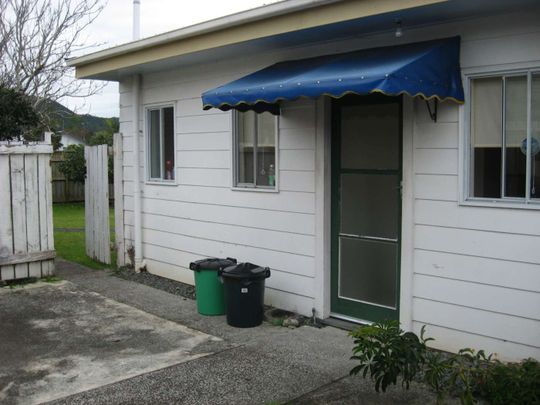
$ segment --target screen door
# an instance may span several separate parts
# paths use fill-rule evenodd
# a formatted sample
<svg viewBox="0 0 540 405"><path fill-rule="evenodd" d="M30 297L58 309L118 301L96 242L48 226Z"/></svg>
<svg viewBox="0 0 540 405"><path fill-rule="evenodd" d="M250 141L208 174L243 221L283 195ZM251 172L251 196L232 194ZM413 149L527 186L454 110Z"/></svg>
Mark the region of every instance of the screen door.
<svg viewBox="0 0 540 405"><path fill-rule="evenodd" d="M398 318L401 215L401 132L402 112L401 98L373 96L350 96L334 102L333 108L332 177L332 292L331 313L361 320L374 321Z"/></svg>

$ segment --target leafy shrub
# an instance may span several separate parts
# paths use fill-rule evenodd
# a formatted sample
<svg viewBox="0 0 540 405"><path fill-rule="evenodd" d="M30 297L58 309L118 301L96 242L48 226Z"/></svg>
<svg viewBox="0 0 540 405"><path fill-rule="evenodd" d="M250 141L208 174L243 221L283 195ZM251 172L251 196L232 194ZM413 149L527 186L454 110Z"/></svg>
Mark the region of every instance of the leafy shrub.
<svg viewBox="0 0 540 405"><path fill-rule="evenodd" d="M59 169L64 175L69 180L81 183L84 183L86 174L86 163L84 155L84 145L77 144L67 145L63 152L64 159L59 165ZM108 156L108 178L109 183L113 183L113 156Z"/></svg>
<svg viewBox="0 0 540 405"><path fill-rule="evenodd" d="M442 353L426 349L426 342L434 339L424 337L424 326L419 337L414 333L401 330L397 321L388 321L360 328L350 333L354 340L353 355L351 359L361 362L350 371L351 375L361 373L365 379L368 375L375 383L375 390L384 392L390 383L396 385L398 379L402 379L402 386L407 389L415 378L422 380L436 391L439 403L447 395L458 396L462 404L470 405L482 398L495 405L510 404L533 404L540 403L540 365L536 360L528 359L520 363L505 364L493 358L482 350L477 352L468 348L460 350L457 354Z"/></svg>
<svg viewBox="0 0 540 405"><path fill-rule="evenodd" d="M443 399L445 395L450 394L460 398L461 403L466 404L473 404L476 398L480 396L480 384L484 380L489 367L492 355L486 356L483 350L476 352L471 348L462 349L455 355L444 355L440 353L428 355L424 372L424 381L429 385L437 392L439 401Z"/></svg>
<svg viewBox="0 0 540 405"><path fill-rule="evenodd" d="M540 363L533 359L527 359L519 363L504 364L498 361L494 362L489 369L480 385L481 396L494 405L529 404L536 404L540 403Z"/></svg>
<svg viewBox="0 0 540 405"><path fill-rule="evenodd" d="M59 165L59 169L64 175L67 179L75 182L84 183L85 179L86 171L86 164L84 154L84 145L74 144L67 146L64 150L64 159Z"/></svg>
<svg viewBox="0 0 540 405"><path fill-rule="evenodd" d="M385 323L376 323L370 326L363 327L351 332L355 344L352 359L359 360L360 364L353 368L350 373L352 375L361 373L365 379L369 372L370 378L375 381L375 388L378 393L381 389L384 393L389 384L397 385L397 378L402 378L402 385L408 389L411 382L421 370L425 360L425 355L427 350L426 343L429 339L423 339L424 328L420 338L412 332L405 332L400 329L398 321L390 321Z"/></svg>
<svg viewBox="0 0 540 405"><path fill-rule="evenodd" d="M59 134L52 134L51 138L51 142L53 146L53 150L56 151L60 149L63 145L61 142L61 140L62 136Z"/></svg>

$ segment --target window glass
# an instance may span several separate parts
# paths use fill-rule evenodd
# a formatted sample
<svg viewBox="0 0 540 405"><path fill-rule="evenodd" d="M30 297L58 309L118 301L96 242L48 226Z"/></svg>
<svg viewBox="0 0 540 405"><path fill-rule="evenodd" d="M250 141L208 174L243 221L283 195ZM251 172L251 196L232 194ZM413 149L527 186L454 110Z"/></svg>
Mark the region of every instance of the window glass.
<svg viewBox="0 0 540 405"><path fill-rule="evenodd" d="M276 155L276 134L275 117L269 113L264 113L258 114L252 111L246 112L238 112L236 122L236 171L237 173L236 184L243 187L275 187Z"/></svg>
<svg viewBox="0 0 540 405"><path fill-rule="evenodd" d="M472 81L471 92L472 97L471 126L472 171L471 180L473 196L478 197L501 198L501 158L502 136L502 78L496 78L476 79Z"/></svg>
<svg viewBox="0 0 540 405"><path fill-rule="evenodd" d="M531 126L532 130L531 147L531 154L532 152L531 161L531 198L540 199L540 72L532 75L532 119Z"/></svg>
<svg viewBox="0 0 540 405"><path fill-rule="evenodd" d="M512 197L525 197L526 155L521 149L522 141L526 142L527 134L527 76L519 76L517 77L507 77L505 83L505 196Z"/></svg>
<svg viewBox="0 0 540 405"><path fill-rule="evenodd" d="M256 117L254 112L250 111L243 113L239 113L237 121L237 148L238 152L237 157L237 182L245 184L254 184L254 146L255 124Z"/></svg>
<svg viewBox="0 0 540 405"><path fill-rule="evenodd" d="M174 180L174 165L175 159L174 136L174 111L172 107L168 107L163 109L163 133L164 155L163 167L164 179L169 180Z"/></svg>
<svg viewBox="0 0 540 405"><path fill-rule="evenodd" d="M271 114L266 112L257 115L257 185L271 187L275 186L275 121L275 117Z"/></svg>
<svg viewBox="0 0 540 405"><path fill-rule="evenodd" d="M160 170L161 162L161 137L160 133L161 131L161 127L160 110L150 110L149 113L149 129L150 169L150 178L161 178L161 168Z"/></svg>
<svg viewBox="0 0 540 405"><path fill-rule="evenodd" d="M540 199L540 71L495 77L471 79L470 123L471 169L469 180L469 192L472 197L507 199L512 202L518 199L526 203Z"/></svg>
<svg viewBox="0 0 540 405"><path fill-rule="evenodd" d="M148 118L148 148L149 178L154 180L158 179L163 180L174 180L175 156L175 152L174 139L175 135L174 130L174 111L173 107L165 107L148 110L147 116Z"/></svg>

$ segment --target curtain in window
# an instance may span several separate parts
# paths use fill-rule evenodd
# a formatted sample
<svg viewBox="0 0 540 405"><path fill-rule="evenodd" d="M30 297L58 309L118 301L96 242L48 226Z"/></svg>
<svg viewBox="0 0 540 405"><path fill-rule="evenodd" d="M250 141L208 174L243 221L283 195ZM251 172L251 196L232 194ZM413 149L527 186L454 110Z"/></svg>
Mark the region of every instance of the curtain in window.
<svg viewBox="0 0 540 405"><path fill-rule="evenodd" d="M515 77L507 77L505 83L505 196L510 197L525 197L526 155L521 151L522 141L526 142L527 134L527 76L517 76Z"/></svg>
<svg viewBox="0 0 540 405"><path fill-rule="evenodd" d="M255 132L256 114L253 112L245 112L247 113L238 114L237 131L238 129L237 140L237 183L246 184L254 184L254 160L255 138Z"/></svg>
<svg viewBox="0 0 540 405"><path fill-rule="evenodd" d="M501 158L502 136L502 92L503 85L502 78L475 79L472 83L471 145L473 152L472 159L474 164L472 179L473 188L475 197L482 197L501 198Z"/></svg>
<svg viewBox="0 0 540 405"><path fill-rule="evenodd" d="M264 186L275 186L275 137L275 119L273 115L267 112L256 115L257 117L257 185Z"/></svg>

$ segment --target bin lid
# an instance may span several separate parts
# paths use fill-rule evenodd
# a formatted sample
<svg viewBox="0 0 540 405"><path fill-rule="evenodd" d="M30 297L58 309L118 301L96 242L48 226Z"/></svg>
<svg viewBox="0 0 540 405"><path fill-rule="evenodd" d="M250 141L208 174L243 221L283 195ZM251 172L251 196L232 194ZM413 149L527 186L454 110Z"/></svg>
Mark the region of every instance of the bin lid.
<svg viewBox="0 0 540 405"><path fill-rule="evenodd" d="M270 269L267 267L262 267L255 264L250 263L246 262L230 266L220 271L220 275L225 278L246 279L261 279L270 277Z"/></svg>
<svg viewBox="0 0 540 405"><path fill-rule="evenodd" d="M237 263L237 260L233 258L206 258L204 259L198 260L190 263L190 269L196 271L212 270L217 271L215 270L220 270L233 265Z"/></svg>

